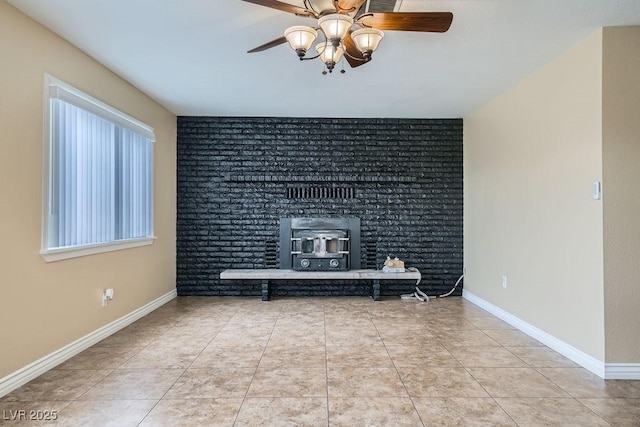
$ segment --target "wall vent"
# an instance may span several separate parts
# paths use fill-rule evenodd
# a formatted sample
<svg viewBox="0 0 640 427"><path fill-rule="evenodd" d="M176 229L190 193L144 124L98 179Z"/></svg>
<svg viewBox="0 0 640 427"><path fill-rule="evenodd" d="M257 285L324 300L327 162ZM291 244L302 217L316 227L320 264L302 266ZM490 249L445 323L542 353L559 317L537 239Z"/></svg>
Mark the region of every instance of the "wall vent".
<svg viewBox="0 0 640 427"><path fill-rule="evenodd" d="M289 199L350 199L355 198L355 188L351 187L335 187L313 186L299 186L297 187L291 187L287 188L286 197Z"/></svg>
<svg viewBox="0 0 640 427"><path fill-rule="evenodd" d="M263 264L264 268L278 268L278 241L266 240L264 244L265 251L264 252Z"/></svg>

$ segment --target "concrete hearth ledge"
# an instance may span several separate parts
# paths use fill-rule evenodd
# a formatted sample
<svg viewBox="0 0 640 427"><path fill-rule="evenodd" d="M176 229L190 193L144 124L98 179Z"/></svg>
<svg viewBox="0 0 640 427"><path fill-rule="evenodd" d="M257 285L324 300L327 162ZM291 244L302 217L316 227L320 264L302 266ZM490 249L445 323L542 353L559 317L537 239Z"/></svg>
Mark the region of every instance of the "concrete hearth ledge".
<svg viewBox="0 0 640 427"><path fill-rule="evenodd" d="M380 270L368 269L363 269L343 271L300 271L284 269L230 269L220 272L220 279L225 279L236 280L240 279L251 280L285 280L289 279L306 280L328 279L375 280L402 280L413 279L417 280L421 278L421 274L416 271L409 271L401 273L388 273Z"/></svg>
<svg viewBox="0 0 640 427"><path fill-rule="evenodd" d="M421 281L421 275L419 271L408 271L400 273L389 273L373 269L362 269L343 271L299 271L287 269L229 269L220 272L220 279L227 280L262 280L262 300L267 302L270 298L270 280L328 280L335 279L358 280L368 280L372 281L372 298L376 301L380 301L380 282L384 280L416 280L416 285Z"/></svg>

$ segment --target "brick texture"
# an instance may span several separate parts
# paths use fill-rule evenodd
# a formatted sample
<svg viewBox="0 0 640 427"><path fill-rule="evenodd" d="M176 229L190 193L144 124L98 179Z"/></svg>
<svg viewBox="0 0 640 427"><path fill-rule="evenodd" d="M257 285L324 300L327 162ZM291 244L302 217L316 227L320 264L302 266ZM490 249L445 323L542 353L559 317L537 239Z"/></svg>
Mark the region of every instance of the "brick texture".
<svg viewBox="0 0 640 427"><path fill-rule="evenodd" d="M272 258L264 249L278 242L280 217L359 217L361 221L363 264L380 268L387 255L397 256L422 272L421 289L432 295L449 291L462 272L463 258L463 123L461 119L375 119L178 117L177 226L177 289L179 295L261 295L260 282L221 281L218 273L227 268L263 268ZM372 287L367 283L338 283L323 281L316 283L285 282L272 284L272 295L369 295ZM395 295L412 291L411 283L383 283L382 295Z"/></svg>

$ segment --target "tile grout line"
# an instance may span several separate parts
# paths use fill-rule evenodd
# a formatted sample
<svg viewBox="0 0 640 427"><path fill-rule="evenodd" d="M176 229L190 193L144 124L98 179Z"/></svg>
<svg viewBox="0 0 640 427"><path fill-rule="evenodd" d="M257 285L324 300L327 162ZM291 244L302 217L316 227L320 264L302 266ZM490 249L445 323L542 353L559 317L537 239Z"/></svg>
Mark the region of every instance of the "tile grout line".
<svg viewBox="0 0 640 427"><path fill-rule="evenodd" d="M144 421L164 398L180 379L188 369L192 366L195 361L203 352L206 347L211 343L224 327L228 324L231 319L239 310L239 307L227 320L224 324L212 338L204 345L202 349L198 354L175 380L167 389L162 396L147 413L137 425L138 427L144 423ZM167 332L176 327L177 321Z"/></svg>
<svg viewBox="0 0 640 427"><path fill-rule="evenodd" d="M371 313L367 310L371 321L382 342L382 344L386 352L388 357L389 357L398 377L404 388L416 414L417 414L418 418L422 424L423 427L427 427L422 417L415 404L415 402L409 391L395 362L388 350L387 346L384 340L380 334L378 327L371 317Z"/></svg>
<svg viewBox="0 0 640 427"><path fill-rule="evenodd" d="M284 305L281 305L277 316L269 333L269 337L266 341L264 348L253 373L251 379L244 395L242 398L242 401L234 418L232 425L233 426L237 425L238 418L247 398L249 391L257 373L260 367L260 364L263 358L272 336L279 319L281 318L284 309Z"/></svg>
<svg viewBox="0 0 640 427"><path fill-rule="evenodd" d="M326 305L323 304L323 315L324 337L325 366L326 391L327 418L327 427L329 427L331 423L330 412L329 387L329 374L328 361L327 338L327 326Z"/></svg>

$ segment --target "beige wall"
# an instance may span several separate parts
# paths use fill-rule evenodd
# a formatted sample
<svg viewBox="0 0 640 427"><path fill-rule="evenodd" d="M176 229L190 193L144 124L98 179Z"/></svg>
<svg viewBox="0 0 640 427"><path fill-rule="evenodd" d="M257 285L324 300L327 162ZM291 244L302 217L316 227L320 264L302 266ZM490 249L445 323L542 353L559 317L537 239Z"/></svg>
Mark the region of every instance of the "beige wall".
<svg viewBox="0 0 640 427"><path fill-rule="evenodd" d="M118 318L175 289L175 173L176 116L171 113L77 49L7 4L4 0L0 0L0 193L0 321L0 378L5 376ZM43 73L48 73L154 127L156 132L155 157L155 229L158 239L150 246L48 263L39 256L41 233L43 127ZM108 307L101 308L100 291L107 287L115 288L115 297Z"/></svg>
<svg viewBox="0 0 640 427"><path fill-rule="evenodd" d="M464 146L464 254L466 270L465 289L470 292L595 358L604 362L603 244L602 202L591 199L592 182L602 180L602 31L597 31L580 43L484 106L465 117ZM501 275L507 275L508 285L505 290L501 285Z"/></svg>
<svg viewBox="0 0 640 427"><path fill-rule="evenodd" d="M618 28L605 28L603 36L603 154L604 252L606 363L636 363L640 362L640 276L640 82L640 27L622 27Z"/></svg>

